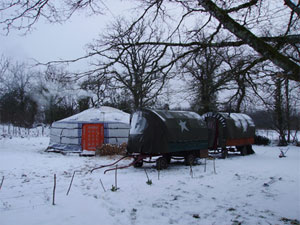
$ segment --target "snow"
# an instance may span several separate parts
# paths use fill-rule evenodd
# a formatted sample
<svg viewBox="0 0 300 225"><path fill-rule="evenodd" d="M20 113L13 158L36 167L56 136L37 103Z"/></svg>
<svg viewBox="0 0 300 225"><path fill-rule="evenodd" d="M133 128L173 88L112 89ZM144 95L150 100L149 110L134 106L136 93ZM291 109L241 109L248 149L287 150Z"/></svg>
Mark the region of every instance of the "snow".
<svg viewBox="0 0 300 225"><path fill-rule="evenodd" d="M145 129L147 126L147 122L146 118L144 118L142 113L143 112L139 111L133 114L131 123L130 134L142 134Z"/></svg>
<svg viewBox="0 0 300 225"><path fill-rule="evenodd" d="M285 224L283 218L300 220L300 148L292 146L283 148L269 146L265 147L253 146L256 154L247 156L230 155L228 159L215 159L216 175L213 168L213 160L207 160L206 171L204 173L204 160L199 160L199 165L192 166L193 176L189 173L191 168L173 160L168 169L160 172L159 176L152 163L141 168L129 168L118 171L118 189L115 193L110 190L115 183L115 172L103 173L104 169L97 170L92 173L89 172L92 168L113 162L119 157L80 157L76 154L64 155L44 152L49 142L49 137L38 137L22 138L0 138L0 185L3 176L4 180L0 193L0 225L7 225L21 224L26 225L81 225L104 224L108 225L137 224L149 225L156 224L239 224ZM52 198L54 173L57 177L55 205L52 205ZM74 171L76 171L72 186L68 197L66 194ZM288 150L285 158L279 158L280 149ZM152 181L152 185L145 184L147 180L144 168ZM131 162L126 160L118 164L122 166ZM101 187L100 178L105 188L106 192Z"/></svg>
<svg viewBox="0 0 300 225"><path fill-rule="evenodd" d="M102 107L88 109L82 112L67 118L63 119L57 122L74 122L91 121L95 122L99 121L114 122L119 122L129 124L130 115L129 114L117 109L111 107L105 106L100 106Z"/></svg>
<svg viewBox="0 0 300 225"><path fill-rule="evenodd" d="M255 127L255 125L251 118L248 115L239 113L232 113L228 114L230 115L226 114L232 118L234 122L236 127L242 128L244 132L246 132L249 126L254 127Z"/></svg>

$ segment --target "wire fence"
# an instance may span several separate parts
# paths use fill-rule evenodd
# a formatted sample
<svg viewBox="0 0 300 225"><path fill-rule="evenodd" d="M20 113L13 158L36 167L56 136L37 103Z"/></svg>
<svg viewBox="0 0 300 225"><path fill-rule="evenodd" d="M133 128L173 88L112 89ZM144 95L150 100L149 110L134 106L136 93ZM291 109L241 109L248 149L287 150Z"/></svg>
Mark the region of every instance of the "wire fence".
<svg viewBox="0 0 300 225"><path fill-rule="evenodd" d="M11 124L0 124L0 137L10 138L15 137L38 137L49 136L50 131L50 127L46 125L42 124L33 128L26 128L15 126Z"/></svg>

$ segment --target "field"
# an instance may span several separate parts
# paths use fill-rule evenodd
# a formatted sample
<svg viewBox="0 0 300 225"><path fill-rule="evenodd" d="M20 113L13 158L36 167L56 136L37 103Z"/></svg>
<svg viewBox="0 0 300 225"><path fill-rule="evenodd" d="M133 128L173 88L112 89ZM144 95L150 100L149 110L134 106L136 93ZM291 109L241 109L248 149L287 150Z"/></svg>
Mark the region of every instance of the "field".
<svg viewBox="0 0 300 225"><path fill-rule="evenodd" d="M158 173L153 167L153 163L140 168L130 168L117 171L117 191L112 191L112 186L116 186L114 172L103 173L103 169L90 173L91 169L100 165L113 162L118 156L113 158L105 157L80 157L76 154L66 155L44 152L49 142L49 137L29 137L0 138L0 182L2 186L0 190L0 225L40 225L44 224L55 225L130 224L267 224L299 224L300 216L300 148L291 146L282 148L287 157L279 158L280 147L270 146L266 147L254 146L256 154L248 156L231 155L226 159L207 160L205 169L204 160L199 160L197 164L191 168L178 161L173 161L169 168ZM53 202L54 173L56 175L55 206ZM72 185L68 195L67 194L74 171L76 171ZM124 165L131 162L127 160L118 165ZM148 175L151 185L147 183L146 171Z"/></svg>

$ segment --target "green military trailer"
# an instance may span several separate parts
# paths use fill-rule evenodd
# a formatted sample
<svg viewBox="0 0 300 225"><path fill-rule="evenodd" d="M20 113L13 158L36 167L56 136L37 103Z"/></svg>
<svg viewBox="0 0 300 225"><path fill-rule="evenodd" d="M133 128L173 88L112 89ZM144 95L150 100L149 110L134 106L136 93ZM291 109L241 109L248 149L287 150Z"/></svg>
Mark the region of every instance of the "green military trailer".
<svg viewBox="0 0 300 225"><path fill-rule="evenodd" d="M240 152L242 156L254 153L252 146L254 142L255 130L255 125L252 119L248 115L240 113L224 113L220 112L216 113L210 112L203 115L207 125L209 131L208 140L208 145L210 150L217 152L221 152L223 158L226 158L228 154L228 151L235 152Z"/></svg>
<svg viewBox="0 0 300 225"><path fill-rule="evenodd" d="M180 157L184 159L187 166L193 163L196 157L203 158L208 156L208 131L204 119L196 113L192 112L182 111L156 110L148 109L143 109L132 114L131 119L131 128L129 134L127 149L127 153L135 158L134 167L141 167L146 158L151 158L154 156L160 156L155 160L157 169L166 169L172 157Z"/></svg>

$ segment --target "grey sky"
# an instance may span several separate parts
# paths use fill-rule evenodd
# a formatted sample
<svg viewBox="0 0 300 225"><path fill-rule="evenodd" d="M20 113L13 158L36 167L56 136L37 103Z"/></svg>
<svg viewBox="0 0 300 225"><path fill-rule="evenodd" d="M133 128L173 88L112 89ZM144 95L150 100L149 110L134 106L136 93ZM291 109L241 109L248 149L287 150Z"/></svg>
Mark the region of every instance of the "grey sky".
<svg viewBox="0 0 300 225"><path fill-rule="evenodd" d="M129 14L129 10L133 7L126 1L115 0L113 1L108 1L105 3L109 10L105 10L105 15L87 16L83 13L77 14L64 24L50 24L44 21L39 21L34 28L36 29L24 36L21 32L13 30L6 36L0 35L0 54L18 61L22 62L33 59L43 62L62 59L70 59L82 56L85 52L85 45L92 41L93 39L97 38L99 33L105 28L106 24L113 19L113 16L124 15Z"/></svg>
<svg viewBox="0 0 300 225"><path fill-rule="evenodd" d="M62 24L50 24L44 21L40 21L33 27L36 29L26 35L22 35L24 31L19 31L13 30L6 36L0 35L0 56L3 55L21 63L22 62L27 62L30 64L36 63L34 60L44 63L51 61L72 59L80 57L84 55L86 45L98 37L98 35L102 33L108 23L118 16L136 17L137 13L135 14L134 8L136 8L136 1L128 0L115 0L111 1L105 1L105 7L104 5L105 15L87 16L83 13L74 15L70 20ZM180 92L182 81L180 79L171 81L171 91L176 88L176 92L171 96L169 100L175 103L173 106L179 106L187 107L188 105L185 99ZM82 70L82 67L89 67L84 61L80 63L72 64L67 68L70 71ZM172 11L171 7L169 10Z"/></svg>

